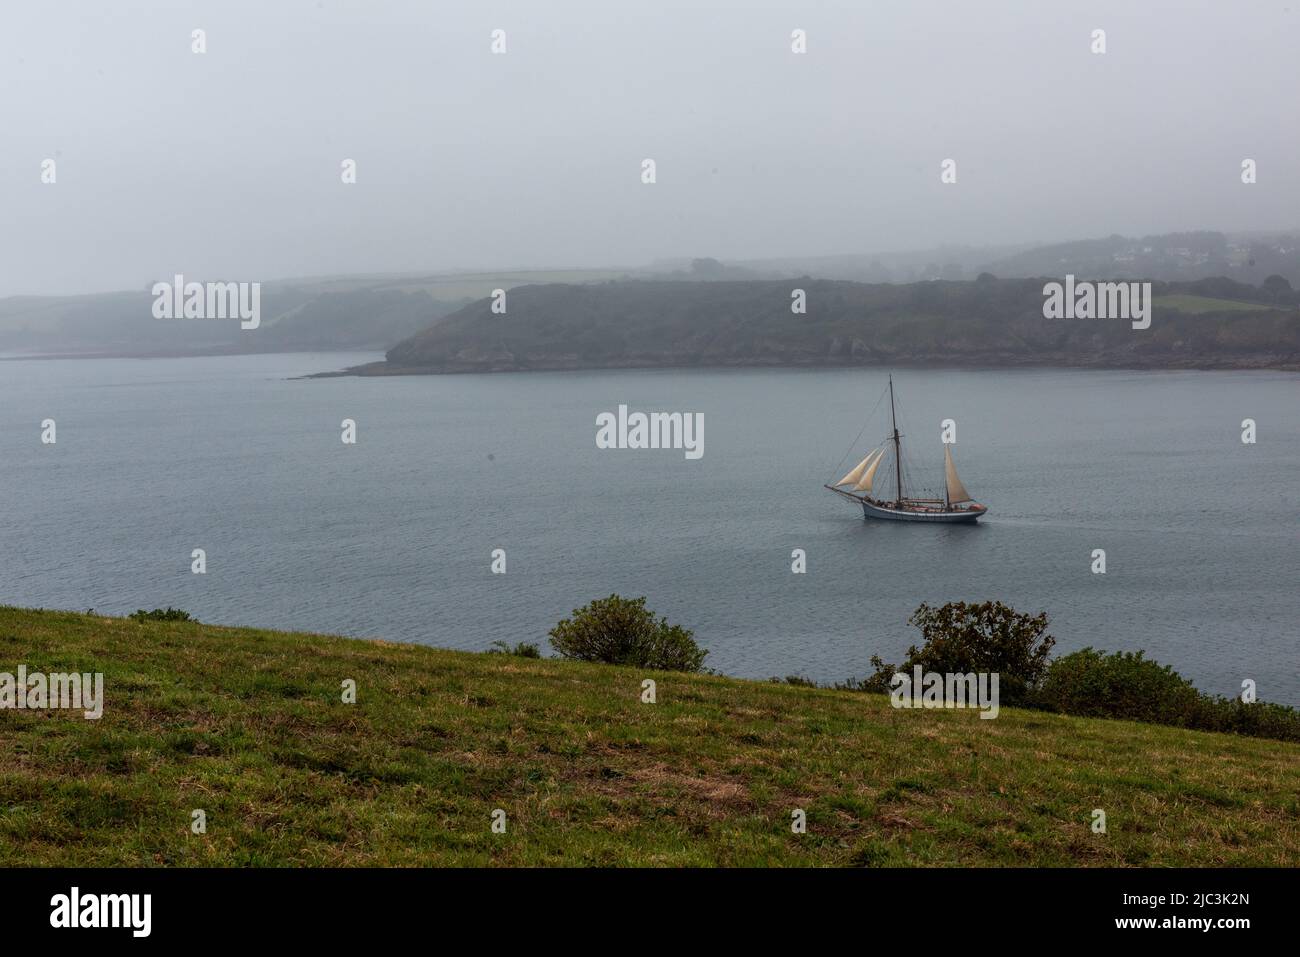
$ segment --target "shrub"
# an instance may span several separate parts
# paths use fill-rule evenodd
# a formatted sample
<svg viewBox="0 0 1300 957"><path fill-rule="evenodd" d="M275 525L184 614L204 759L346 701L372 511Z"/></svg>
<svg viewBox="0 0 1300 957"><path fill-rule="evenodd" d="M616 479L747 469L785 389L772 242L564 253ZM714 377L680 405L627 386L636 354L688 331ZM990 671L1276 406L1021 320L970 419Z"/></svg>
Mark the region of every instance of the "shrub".
<svg viewBox="0 0 1300 957"><path fill-rule="evenodd" d="M1031 701L1035 706L1072 715L1127 719L1143 722L1285 740L1300 740L1300 711L1281 705L1257 702L1247 704L1241 700L1203 694L1170 668L1145 657L1142 651L1105 654L1089 647L1054 661Z"/></svg>
<svg viewBox="0 0 1300 957"><path fill-rule="evenodd" d="M165 609L156 608L151 611L140 609L128 617L132 620L139 621L185 621L198 622L189 613L179 609L169 607Z"/></svg>
<svg viewBox="0 0 1300 957"><path fill-rule="evenodd" d="M1044 613L1035 616L1019 613L1000 602L973 604L954 602L936 608L924 603L910 616L909 623L919 628L925 640L923 647L910 646L903 664L896 666L887 664L877 656L870 658L876 673L860 682L850 682L859 690L889 693L892 676L899 671L910 673L918 664L925 672L952 673L999 673L999 697L1004 704L1015 704L1025 700L1030 690L1044 678L1055 639L1045 633L1050 621Z"/></svg>
<svg viewBox="0 0 1300 957"><path fill-rule="evenodd" d="M1227 699L1220 697L1202 696L1197 728L1281 740L1300 741L1300 710L1283 705L1263 702L1246 703L1238 699Z"/></svg>
<svg viewBox="0 0 1300 957"><path fill-rule="evenodd" d="M499 640L493 642L486 653L493 654L503 654L529 658L541 658L540 647L535 643L521 641L513 646L504 641Z"/></svg>
<svg viewBox="0 0 1300 957"><path fill-rule="evenodd" d="M1043 708L1073 715L1106 717L1189 726L1196 720L1201 696L1191 683L1166 666L1146 658L1143 652L1117 652L1108 655L1089 647L1053 661L1045 679L1034 695L1034 703Z"/></svg>
<svg viewBox="0 0 1300 957"><path fill-rule="evenodd" d="M923 603L909 619L926 637L922 648L910 647L903 665L888 665L875 655L870 659L876 673L862 680L854 678L831 685L838 690L890 693L892 677L899 672L909 673L918 665L926 672L951 673L998 672L1000 702L1079 716L1121 719L1300 742L1300 709L1263 702L1249 702L1203 694L1173 669L1146 658L1142 651L1105 653L1089 647L1053 661L1048 658L1056 640L1045 632L1049 622L1045 614L1031 616L1019 613L997 601L980 604L952 603L936 608Z"/></svg>
<svg viewBox="0 0 1300 957"><path fill-rule="evenodd" d="M691 631L669 624L645 608L645 598L627 599L612 594L608 598L594 600L585 607L573 610L572 617L561 621L549 633L551 644L561 656L571 659L637 666L662 670L700 672L707 651L698 647Z"/></svg>

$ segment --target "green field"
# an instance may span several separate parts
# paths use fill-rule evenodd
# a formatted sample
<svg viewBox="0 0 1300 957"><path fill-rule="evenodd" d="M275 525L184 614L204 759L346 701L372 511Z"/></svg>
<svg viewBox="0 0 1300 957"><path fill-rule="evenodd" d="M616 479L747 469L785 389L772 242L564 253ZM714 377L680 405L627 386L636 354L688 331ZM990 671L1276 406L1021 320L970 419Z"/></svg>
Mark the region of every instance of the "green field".
<svg viewBox="0 0 1300 957"><path fill-rule="evenodd" d="M297 634L0 607L0 672L104 672L104 716L97 722L70 711L0 711L0 865L942 865L1294 865L1300 862L1300 748L1294 744L1004 708L996 720L981 720L974 711L895 711L883 696ZM641 682L657 680L657 703L641 703ZM807 834L791 833L791 813L806 810ZM1106 811L1107 834L1089 829L1095 807ZM190 832L194 809L206 811L207 833ZM344 679L356 681L356 704L340 700ZM490 829L495 808L506 812L506 833Z"/></svg>
<svg viewBox="0 0 1300 957"><path fill-rule="evenodd" d="M1274 307L1265 304L1215 298L1197 295L1177 294L1175 295L1157 296L1152 299L1153 308L1174 310L1187 314L1195 314L1239 311L1244 312L1272 311Z"/></svg>

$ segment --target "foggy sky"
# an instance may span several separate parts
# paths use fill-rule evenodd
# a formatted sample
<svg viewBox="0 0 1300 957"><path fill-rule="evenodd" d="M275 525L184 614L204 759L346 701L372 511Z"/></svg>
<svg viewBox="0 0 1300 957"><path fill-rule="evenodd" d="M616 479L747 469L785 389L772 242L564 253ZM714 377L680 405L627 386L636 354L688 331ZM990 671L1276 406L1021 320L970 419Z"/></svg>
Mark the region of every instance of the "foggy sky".
<svg viewBox="0 0 1300 957"><path fill-rule="evenodd" d="M1300 129L1293 114L1300 81L1300 1L1087 3L866 0L782 2L567 0L500 2L425 0L40 1L7 0L0 19L0 295L137 289L178 272L198 280L264 281L288 276L495 267L636 266L660 257L748 258L863 253L961 243L978 245L1201 229L1293 229L1300 225ZM1246 156L1258 161L1258 184L1242 186L1239 165ZM940 162L951 156L959 165L956 185L940 184ZM1108 53L1089 52L1092 29L1106 29ZM808 54L791 54L790 33L807 30ZM506 30L508 54L490 53L490 32ZM344 158L357 160L358 184L339 181ZM656 160L658 183L640 183L640 163ZM207 54L189 50L195 27L207 30ZM57 162L57 185L39 182L46 157Z"/></svg>

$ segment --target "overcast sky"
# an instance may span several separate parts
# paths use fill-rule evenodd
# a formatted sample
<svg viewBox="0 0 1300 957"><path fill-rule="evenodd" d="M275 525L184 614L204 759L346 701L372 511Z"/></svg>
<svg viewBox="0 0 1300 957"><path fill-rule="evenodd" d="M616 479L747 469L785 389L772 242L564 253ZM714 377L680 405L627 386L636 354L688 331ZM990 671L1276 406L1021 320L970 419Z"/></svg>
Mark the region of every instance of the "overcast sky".
<svg viewBox="0 0 1300 957"><path fill-rule="evenodd" d="M868 252L962 243L977 245L1198 229L1288 229L1300 226L1300 128L1294 113L1300 78L1300 1L1138 2L775 0L524 0L518 3L438 0L5 1L0 42L0 295L140 288L161 277L250 281L320 274L473 268L638 265L660 257L750 258ZM1258 162L1258 183L1241 184L1242 159ZM957 184L940 183L940 163L957 160ZM793 29L807 31L807 54L791 53ZM341 162L357 161L357 184L341 183ZM644 158L657 161L657 183L640 182ZM506 31L507 54L490 52L493 29ZM1106 54L1089 51L1095 28L1106 30ZM207 53L190 52L195 28L206 30ZM40 182L46 158L56 161L56 184Z"/></svg>

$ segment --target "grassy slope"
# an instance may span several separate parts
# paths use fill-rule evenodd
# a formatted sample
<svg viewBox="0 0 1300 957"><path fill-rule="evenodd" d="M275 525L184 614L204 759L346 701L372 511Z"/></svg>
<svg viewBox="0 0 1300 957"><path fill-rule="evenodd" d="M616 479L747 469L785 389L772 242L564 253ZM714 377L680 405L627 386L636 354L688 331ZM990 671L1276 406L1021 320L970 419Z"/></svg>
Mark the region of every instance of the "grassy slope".
<svg viewBox="0 0 1300 957"><path fill-rule="evenodd" d="M362 368L367 375L608 368L861 365L1076 366L1124 368L1295 368L1300 360L1300 309L1274 310L1259 304L1246 312L1233 302L1229 311L1205 312L1206 298L1185 295L1179 302L1203 310L1194 314L1157 308L1149 331L1137 336L1126 321L1045 321L1042 279L888 285L799 279L811 305L807 316L791 316L790 281L630 281L579 285L551 283L510 289L508 321L491 314L486 298L469 304L388 349L385 362ZM1154 288L1158 301L1180 288L1163 284Z"/></svg>
<svg viewBox="0 0 1300 957"><path fill-rule="evenodd" d="M1266 304L1224 299L1188 294L1153 296L1152 305L1155 310L1170 309L1187 314L1200 314L1214 312L1249 312L1272 311L1276 308Z"/></svg>
<svg viewBox="0 0 1300 957"><path fill-rule="evenodd" d="M106 711L98 723L68 712L0 711L0 865L385 865L453 864L1294 865L1300 857L1300 749L1293 744L1005 709L997 720L979 720L974 712L894 711L886 698L711 677L658 674L658 704L640 704L641 670L479 654L307 635L0 608L0 671L103 671ZM359 685L356 705L340 703L340 682L349 677ZM808 834L791 834L790 811L808 810ZM1091 810L1106 809L1109 834L1090 833ZM188 831L193 808L208 812L207 835ZM492 809L507 811L508 833L490 833Z"/></svg>

